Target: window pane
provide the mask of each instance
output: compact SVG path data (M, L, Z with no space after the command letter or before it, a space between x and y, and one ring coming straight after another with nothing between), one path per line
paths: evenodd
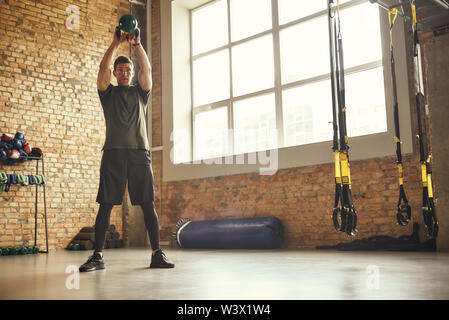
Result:
M194 124L195 135L194 138L194 150L195 160L219 157L228 154L229 150L227 107L223 107L212 110L199 113L195 115Z
M275 98L274 94L268 94L234 102L234 115L235 153L239 154L277 148L276 114L275 107Z
M348 136L351 137L388 131L387 130L384 86L383 67L377 68L345 76L345 80L347 115L347 120Z
M226 0L220 0L193 11L192 14L192 51L194 55L219 47L228 43L228 29L227 8L227 4Z
M327 16L323 16L285 29L280 32L280 45L282 84L287 83L323 74L330 73L329 58L329 41Z
M284 133L284 147L332 140L333 136L333 130L332 125L328 122L332 121L332 105L330 80L328 80L290 89L284 90L282 95L283 103Z
M341 28L344 54L344 63L346 68L382 59L379 13L378 6L368 3L359 5L340 11Z
M232 41L236 41L272 28L271 0L231 0L231 37Z
M302 18L323 10L327 9L327 0L278 0L279 22L280 25ZM346 2L351 0L341 0L340 5ZM336 6L337 1L334 1Z
M229 98L230 92L229 65L229 55L228 50L223 50L216 53L208 55L194 61L193 64L193 80L194 102L194 106L203 105L212 102L223 100Z
M284 24L288 22L302 18L327 8L326 1L322 0L278 0L279 20L279 24Z
M272 35L268 35L245 43L234 47L232 50L233 96L238 96L247 93L274 87L274 67L273 48Z

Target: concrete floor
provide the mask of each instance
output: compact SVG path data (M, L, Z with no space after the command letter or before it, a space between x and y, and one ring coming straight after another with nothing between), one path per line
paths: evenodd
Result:
M106 270L80 274L74 270L87 259L90 252L59 250L46 254L0 257L0 299L92 299L211 300L252 300L351 299L449 299L449 254L441 253L356 252L301 250L202 250L165 249L167 256L176 263L175 269L149 269L150 250L142 248L132 249L105 249Z

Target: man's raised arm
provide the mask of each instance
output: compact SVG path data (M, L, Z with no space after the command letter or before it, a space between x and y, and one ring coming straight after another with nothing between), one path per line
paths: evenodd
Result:
M140 69L138 73L138 80L139 84L143 91L148 91L152 89L151 65L148 57L140 42L140 36L136 37L138 38L132 37L129 41L132 45L135 51Z
M97 87L99 91L105 91L110 84L111 76L111 72L109 68L111 64L116 51L122 42L126 41L126 35L122 33L120 39L116 35L114 31L114 36L113 40L111 44L105 53L102 60L100 64L99 72L97 78Z

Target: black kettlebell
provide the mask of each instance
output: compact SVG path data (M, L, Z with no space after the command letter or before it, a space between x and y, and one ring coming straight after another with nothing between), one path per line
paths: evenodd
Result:
M138 28L138 24L137 19L133 16L129 14L126 14L121 17L119 21L119 25L116 28L116 34L119 39L120 37L121 31L128 33L134 32L136 39L140 34L140 29Z

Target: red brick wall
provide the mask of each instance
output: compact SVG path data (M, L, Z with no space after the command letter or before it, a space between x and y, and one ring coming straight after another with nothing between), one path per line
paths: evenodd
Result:
M83 226L94 224L98 205L95 201L99 179L99 168L105 128L103 114L96 90L96 78L100 61L112 39L112 33L121 14L129 12L128 0L69 1L29 0L0 0L0 132L14 134L18 131L23 132L30 143L42 149L45 155L47 209L49 244L51 249L65 247ZM11 192L0 194L0 246L33 245L31 233L34 229L34 207L35 187L11 186ZM80 30L69 30L65 24L67 17L66 8L70 5L78 6L80 13ZM27 163L10 166L0 165L0 172L34 174L35 163ZM43 212L43 203L39 202L39 245L44 245ZM110 221L122 232L121 208L115 207ZM120 53L129 54L129 46L123 45Z
M257 173L177 182L164 183L163 194L163 223L174 231L174 226L178 217L188 217L194 220L212 220L226 218L267 216L272 215L277 216L282 221L286 231L285 246L291 248L336 244L340 242L355 240L334 230L331 218L334 197L333 164L281 170L272 176L262 176ZM351 162L352 187L355 206L358 212L358 222L359 238L380 235L398 236L411 233L411 227L401 227L396 224L396 206L398 194L397 179L397 170L394 157ZM408 156L404 158L406 192L412 207L413 221L422 221L420 214L421 201L420 176L416 157Z
M159 0L151 0L151 7L151 51L149 55L151 61L152 69L153 86L152 91L152 121L151 126L152 146L155 147L162 146L162 121L161 102L162 98L161 93L161 60L160 53L161 49L160 36L160 4ZM159 214L161 211L161 188L162 182L161 178L162 174L161 170L162 160L162 151L156 151L152 153L152 161L154 173L155 191L155 208Z

